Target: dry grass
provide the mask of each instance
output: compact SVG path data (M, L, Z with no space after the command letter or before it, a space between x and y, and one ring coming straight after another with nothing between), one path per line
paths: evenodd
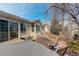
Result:
M73 40L69 42L69 46L71 50L77 53L79 53L79 40Z

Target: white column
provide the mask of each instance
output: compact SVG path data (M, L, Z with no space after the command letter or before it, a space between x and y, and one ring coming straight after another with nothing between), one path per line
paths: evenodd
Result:
M10 21L8 21L8 40L10 40Z
M34 26L34 31L36 35L36 23Z
M29 23L28 25L27 29L28 28L27 32L29 33L26 33L30 36L31 29L31 25Z
M36 23L34 26L34 38L33 36L34 40L36 40L37 35L36 30Z
M20 23L18 21L18 38L21 38L21 32L20 27Z
M40 31L42 35L43 29L42 31L42 26L40 26Z
M30 23L29 25L29 31L28 29L29 33L29 36L31 36L32 28Z

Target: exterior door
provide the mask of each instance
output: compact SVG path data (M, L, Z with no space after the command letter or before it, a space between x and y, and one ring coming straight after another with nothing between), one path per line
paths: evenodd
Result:
M18 38L18 23L14 22L10 22L10 39L13 39Z
M7 41L8 39L8 21L2 20L0 18L0 42Z

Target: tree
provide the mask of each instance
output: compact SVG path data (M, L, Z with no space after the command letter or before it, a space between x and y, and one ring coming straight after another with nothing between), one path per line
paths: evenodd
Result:
M66 3L62 3L60 4L54 4L52 5L47 9L46 13L48 13L48 11L54 9L52 8L56 8L62 11L63 15L63 18L66 13L72 17L77 25L79 26L79 4L75 3L77 4L70 4ZM63 20L62 19L62 21L63 21ZM63 25L63 22L62 23Z
M52 28L56 28L58 23L57 18L56 19L55 15L51 21L51 26Z

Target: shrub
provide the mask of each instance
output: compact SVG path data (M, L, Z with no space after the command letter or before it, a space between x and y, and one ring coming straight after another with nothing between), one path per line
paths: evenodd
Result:
M59 33L58 29L54 28L53 27L50 31L54 34L59 35Z

